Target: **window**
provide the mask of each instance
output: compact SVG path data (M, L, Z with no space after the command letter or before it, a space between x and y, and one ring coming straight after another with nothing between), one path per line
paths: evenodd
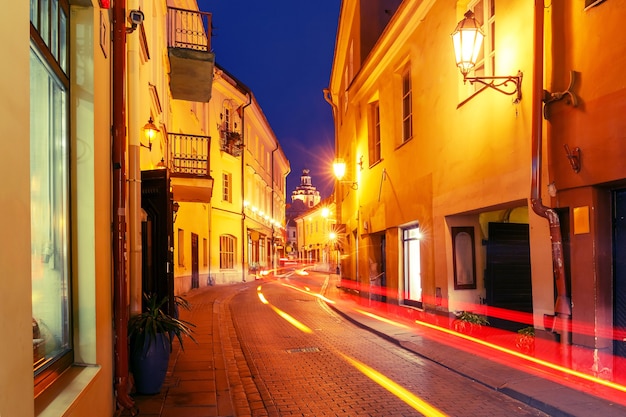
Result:
M184 268L184 230L182 229L178 229L177 237L178 251L177 253L178 257L178 265Z
M31 0L30 95L31 120L30 129L31 240L33 343L33 364L36 394L42 391L49 379L58 375L73 362L71 323L71 289L70 194L70 154L68 96L69 83L68 70L68 26L69 6L67 0Z
M473 72L473 76L492 76L495 72L495 36L496 32L495 27L495 0L479 0L470 6L477 20L482 24L482 28L485 35L485 39L483 43L483 47L477 59ZM478 89L484 88L479 84L474 84L475 88Z
M235 238L230 235L220 235L220 269L234 269L235 243Z
M203 238L203 265L204 267L208 266L208 242L206 238Z
M402 75L402 139L403 143L411 139L413 134L412 129L412 92L410 74L410 70L407 68Z
M369 165L371 166L377 162L381 160L381 152L380 129L380 108L378 102L370 103L370 122L369 145Z
M229 131L229 132L232 131L231 119L230 114L231 111L230 108L225 106L223 110L224 111L223 116L224 114L224 130Z
M223 195L222 197L223 201L231 203L232 201L232 174L225 172L222 175L222 185Z
M421 308L422 306L421 264L420 253L420 232L419 227L417 225L403 230L402 238L403 240L403 260L404 268L403 272L404 284L403 298L405 304Z

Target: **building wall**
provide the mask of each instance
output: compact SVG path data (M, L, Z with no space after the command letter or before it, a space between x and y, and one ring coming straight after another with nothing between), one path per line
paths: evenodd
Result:
M526 223L529 229L533 316L531 322L538 330L544 328L544 316L556 313L551 241L548 220L535 214L528 203L531 197L530 179L535 161L531 159L533 104L545 98L559 99L547 106L542 127L541 201L558 211L564 236L568 279L571 284L572 318L574 325L589 326L593 331L574 330L572 343L611 352L611 342L605 331L612 328L613 313L618 307L613 302L614 264L613 243L613 193L626 188L623 139L624 123L621 112L626 102L626 91L620 71L626 58L625 45L612 39L619 31L620 13L626 1L603 2L585 11L584 0L549 2L544 9L544 83L548 96L532 95L533 64L534 6L531 1L496 1L495 75L515 75L519 69L523 74L521 102L491 89L479 92L469 83L464 84L453 60L453 50L449 35L468 7L470 1L404 1L376 43L372 43L363 19L374 19L375 6L359 13L359 1L343 1L329 93L337 107L335 118L338 134L337 156L348 161L348 178L358 183L358 190L337 183L338 222L346 223L350 246L346 260L343 273L356 279L367 292L368 253L363 250L383 232L387 238L387 282L390 291L403 289L403 274L401 228L418 223L423 234L420 246L424 307L449 311L476 308L485 301L485 270L487 253L483 241L488 239L488 222ZM476 289L454 289L452 226L471 226L475 233ZM402 143L401 75L407 67L411 72L413 138ZM379 102L382 160L368 167L368 135L372 133L371 104ZM580 150L580 160L569 159L565 148ZM571 82L572 96L565 90Z
M421 267L424 302L435 308L437 289L442 289L442 307L452 310L461 309L468 301L476 305L484 296L482 269L477 267L477 290L454 290L450 228L455 225L474 226L477 259L484 259L479 215L506 208L528 207L530 167L530 121L531 117L530 82L522 83L523 100L513 105L511 97L487 89L464 103L474 88L464 84L453 60L452 42L449 35L466 10L467 2L436 2L404 2L360 68L356 67L354 80L345 80L346 66L354 60L349 57L352 27L359 23L341 20L330 91L338 105L338 156L348 160L349 176L358 182L358 191L342 185L339 197L344 222L362 238L371 233L387 232L387 283L402 292L402 249L400 239L393 239L390 230L418 222L423 236L421 247ZM532 4L512 1L498 3L497 73L508 74L522 70L527 80L532 69L531 48L532 26L520 22L532 21ZM525 221L531 224L532 267L536 321L553 307L549 297L542 296L552 288L551 258L542 254L550 251L546 222L538 221L532 213ZM372 166L359 166L360 159L368 160L368 144L370 104L377 101L380 105L382 160ZM401 137L401 74L406 67L411 71L413 138L403 143ZM358 256L358 280L364 284L369 270L366 256ZM342 18L350 19L349 11L356 5L349 1L342 6ZM391 276L396 269L399 277ZM400 262L395 264L396 253Z
M12 65L0 66L0 89L3 97L0 114L4 133L0 139L0 147L3 155L10 155L0 167L3 178L8 179L0 196L3 218L11 220L5 223L3 235L10 238L1 239L0 261L6 277L2 282L0 309L3 319L3 332L11 335L11 343L3 343L0 349L0 384L2 391L0 398L0 409L3 414L30 416L34 415L32 394L33 390L32 358L32 327L30 244L30 201L29 104L25 97L29 97L29 7L27 2L6 4L5 11L0 18L0 32L5 39L12 38L13 42L3 42L0 48L3 55L11 57Z
M570 97L549 106L550 161L554 168L549 181L555 185L557 193L550 203L564 209L572 220L569 234L571 249L571 297L575 307L572 317L574 323L582 323L595 330L591 334L578 333L573 335L573 343L611 350L611 341L602 336L602 330L613 326L612 286L613 282L613 259L612 224L613 220L612 191L626 188L626 173L623 162L626 152L623 142L623 131L626 126L622 115L626 99L626 89L620 69L625 60L626 46L621 42L613 40L612 36L620 32L620 12L626 6L626 2L617 0L603 3L584 12L584 1L558 1L553 6L552 22L553 30L551 48L554 58L546 80L552 92L565 91L570 79L570 71L576 71L572 90L577 95L578 107L567 104ZM588 209L589 232L581 232L575 221L575 210ZM564 148L565 144L571 149L580 148L580 171L576 172L572 167Z
M10 335L10 343L4 343L0 350L2 361L0 368L0 414L20 416L49 415L61 416L93 414L95 408L103 415L113 415L115 408L113 392L111 284L110 207L110 56L105 56L99 45L100 10L96 7L71 6L70 24L72 76L70 101L71 209L72 247L72 303L74 363L67 372L37 398L33 399L32 313L33 309L30 235L31 225L30 107L29 2L17 2L5 5L0 26L3 39L12 39L1 46L2 55L11 57L11 64L0 68L0 90L3 98L0 115L5 131L0 140L0 148L7 159L0 169L6 181L1 197L3 218L8 219L4 227L0 262L7 278L2 281L2 299L3 333ZM109 24L105 10L105 24Z

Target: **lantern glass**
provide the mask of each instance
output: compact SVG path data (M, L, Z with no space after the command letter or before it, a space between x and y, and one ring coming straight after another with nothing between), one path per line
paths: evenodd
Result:
M455 52L456 64L462 73L465 77L475 65L481 50L484 37L480 24L474 17L472 12L468 11L463 20L459 22L452 36Z
M346 170L346 163L341 160L336 160L333 165L333 169L335 177L339 180L340 180L345 176Z

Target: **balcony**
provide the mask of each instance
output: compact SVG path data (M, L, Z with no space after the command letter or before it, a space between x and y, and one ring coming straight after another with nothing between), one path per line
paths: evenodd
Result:
M207 203L211 200L213 185L213 179L210 175L209 159L210 137L206 136L189 135L168 133L168 165L171 175L171 183L174 201L183 202L202 202Z
M168 53L170 64L169 72L170 80L170 88L173 99L200 102L209 102L211 97L215 55L211 50L210 34L212 22L211 13L168 7L167 19Z
M220 130L220 147L222 151L227 153L233 156L237 157L241 155L243 150L243 144L240 133L238 132L226 130Z

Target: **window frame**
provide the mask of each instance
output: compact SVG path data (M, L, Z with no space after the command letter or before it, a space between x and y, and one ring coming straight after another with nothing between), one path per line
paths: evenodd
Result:
M232 203L232 174L228 172L224 171L222 173L222 201L230 203Z
M380 107L379 100L374 102L370 103L369 107L370 125L370 130L368 139L369 145L369 166L371 167L382 160L381 150Z
M220 264L220 269L234 269L235 262L235 258L236 238L232 235L224 234L219 236Z
M473 11L477 20L481 23L481 27L485 36L481 51L474 67L470 72L470 76L478 77L483 76L493 76L495 73L495 35L496 31L495 0L476 0L469 4L469 9ZM477 91L485 87L475 82L474 89ZM477 10L478 5L483 5Z
M404 285L402 293L403 303L406 305L419 308L423 308L423 291L421 269L421 244L419 224L415 224L402 228L400 236L401 237L403 260L403 283ZM417 297L411 296L414 290L420 294ZM415 251L417 251L417 259L412 259L411 255L415 255ZM415 231L415 235L411 234Z
M406 65L401 74L401 113L402 117L401 126L401 134L402 144L413 138L413 112L412 93L412 89L410 65Z
M43 315L39 322L35 321L37 315L33 310L33 340L41 338L41 326L59 324L57 333L48 329L55 337L61 339L60 346L52 351L50 357L45 350L43 356L33 359L34 395L38 395L74 363L73 329L72 280L73 273L72 264L72 213L70 208L72 200L71 142L70 84L69 63L70 44L69 40L70 22L70 8L68 0L30 0L30 61L41 65L41 69L48 75L45 80L34 80L38 73L30 69L31 95L30 102L32 110L41 99L49 104L42 110L47 112L45 118L50 122L43 133L46 143L47 157L48 165L47 172L33 172L33 168L40 169L40 165L31 163L31 185L40 174L46 177L43 194L47 193L48 204L39 214L49 218L51 229L41 230L52 247L52 252L45 255L42 247L40 253L32 252L34 269L36 265L35 259L41 259L42 268L56 271L60 280L58 284L63 292L59 297L58 322L43 323ZM31 159L35 157L33 149L42 152L41 147L32 145L36 131L31 128ZM31 240L35 242L42 239L42 235L31 227ZM33 88L33 81L48 83L49 89ZM31 109L31 124L34 117L39 120L45 116L40 114L35 115ZM37 304L33 293L33 307ZM36 215L31 205L31 216ZM61 100L61 107L57 104L56 99ZM45 271L39 281L43 282ZM43 6L47 6L48 10L44 12ZM31 204L34 197L31 190ZM37 101L32 100L35 93ZM32 221L31 226L38 223Z

